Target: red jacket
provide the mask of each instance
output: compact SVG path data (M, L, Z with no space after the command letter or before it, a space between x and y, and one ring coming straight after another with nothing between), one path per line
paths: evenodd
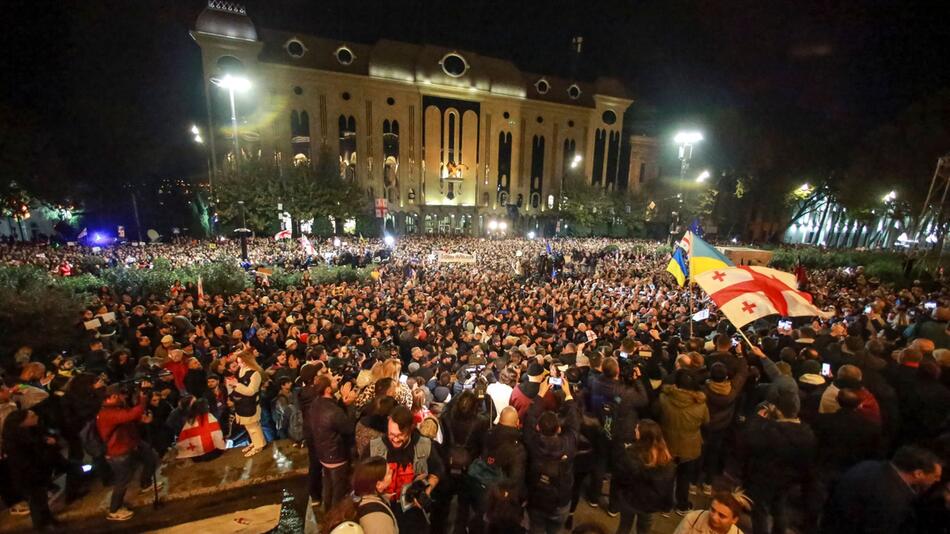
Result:
M525 414L537 398L539 391L539 384L531 382L523 382L514 388L508 403L517 410L519 415L519 420L524 421ZM541 400L544 404L544 410L557 410L557 400L553 393L550 389L546 396Z
M103 405L98 414L96 423L99 434L106 446L106 457L111 458L127 454L138 446L140 441L136 423L144 413L145 405L143 401L131 408L114 405Z
M164 363L164 368L172 373L176 387L180 391L185 389L184 379L188 371L188 365L183 361L176 362L170 360Z

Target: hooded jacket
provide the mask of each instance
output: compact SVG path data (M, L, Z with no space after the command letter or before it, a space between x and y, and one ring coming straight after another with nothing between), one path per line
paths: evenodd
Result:
M748 365L745 359L739 359L736 371L728 381L722 382L707 381L702 390L706 397L706 401L709 411L709 422L706 428L710 431L717 432L727 430L735 417L735 410L738 398L748 378Z
M674 385L665 385L662 389L659 399L660 417L660 423L670 451L673 456L682 462L696 459L700 456L703 442L700 429L704 425L710 421L710 414L706 401L706 395L700 391L693 391L680 388Z

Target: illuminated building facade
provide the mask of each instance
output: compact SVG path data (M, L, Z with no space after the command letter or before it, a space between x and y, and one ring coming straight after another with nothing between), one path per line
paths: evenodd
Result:
M198 17L192 35L201 49L210 123L215 127L211 147L221 159L234 151L228 96L210 81L231 71L240 71L252 81L252 90L236 96L240 151L275 157L282 164L312 160L325 152L338 159L342 175L358 182L369 198L388 200L387 224L402 233L483 233L489 219L516 216L531 222L555 207L564 176L572 164L593 183L614 191L638 187L646 176L655 176L655 155L645 153L653 144L623 138L623 116L633 101L619 82L605 77L589 82L521 71L512 62L463 50L386 40L365 44L338 41L300 33L258 29L239 5L214 0Z

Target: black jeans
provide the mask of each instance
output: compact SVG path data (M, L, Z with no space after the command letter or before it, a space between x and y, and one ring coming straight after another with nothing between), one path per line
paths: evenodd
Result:
M333 505L343 500L350 491L349 468L349 461L340 466L332 468L323 467L323 505L327 510L331 509Z
M725 442L727 430L711 431L704 434L703 441L703 463L704 483L711 485L715 478L723 473L724 467Z
M689 485L695 482L698 475L702 460L698 458L693 460L683 461L677 464L675 476L676 477L675 486L675 494L676 508L679 510L687 510L691 509L691 504L689 500Z
M319 460L318 452L314 446L312 439L308 438L305 440L309 460L308 473L308 487L311 500L316 501L321 501L323 497L322 492L323 468Z
M748 488L749 496L754 502L751 516L753 534L766 534L770 532L768 528L768 517L772 517L772 527L771 532L775 534L784 534L788 525L787 510L787 496L790 488L786 486L781 488L765 483L751 483Z

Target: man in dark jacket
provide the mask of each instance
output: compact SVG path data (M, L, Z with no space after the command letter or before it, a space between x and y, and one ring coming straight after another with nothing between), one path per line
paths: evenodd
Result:
M905 446L897 450L891 461L865 461L851 468L841 479L835 488L822 519L821 532L827 534L899 534L917 532L914 511L916 498L941 479L942 469L939 458L930 451L911 446Z
M807 489L812 481L816 448L816 439L811 429L797 418L797 400L782 395L777 406L767 406L760 409L759 413L750 420L739 439L739 457L745 460L743 480L754 503L752 513L753 533L758 534L768 533L768 519L771 514L773 526L771 532L784 534L788 525L786 510L786 499L790 488L800 484Z
M323 503L328 509L344 498L349 491L350 441L355 431L355 416L345 410L357 399L357 393L349 381L339 388L340 378L332 375L323 375L316 378L314 388L323 395L319 398L314 400L308 410L313 447L316 451L323 470ZM339 390L343 408L336 400L335 393Z
M857 411L860 401L859 395L852 389L844 388L839 391L837 398L840 408L837 412L819 415L816 422L815 429L819 445L819 463L823 475L832 482L858 462L879 458L882 452L881 437L881 426L860 415Z
M729 377L727 366L722 362L716 362L710 368L710 377L702 389L706 396L706 401L709 411L710 419L703 429L703 467L705 478L703 490L706 495L711 494L711 482L723 472L724 462L725 442L733 426L737 401L748 377L748 364L744 358L739 358L737 364L737 372Z
M543 400L550 387L547 381L540 383L538 396L527 411L524 427L524 442L530 458L527 477L527 483L529 495L528 510L531 533L557 534L562 529L569 512L573 482L574 459L577 453L580 424L580 414L569 384L565 379L562 384L564 393L563 424L559 423L557 414L550 411L544 411Z

